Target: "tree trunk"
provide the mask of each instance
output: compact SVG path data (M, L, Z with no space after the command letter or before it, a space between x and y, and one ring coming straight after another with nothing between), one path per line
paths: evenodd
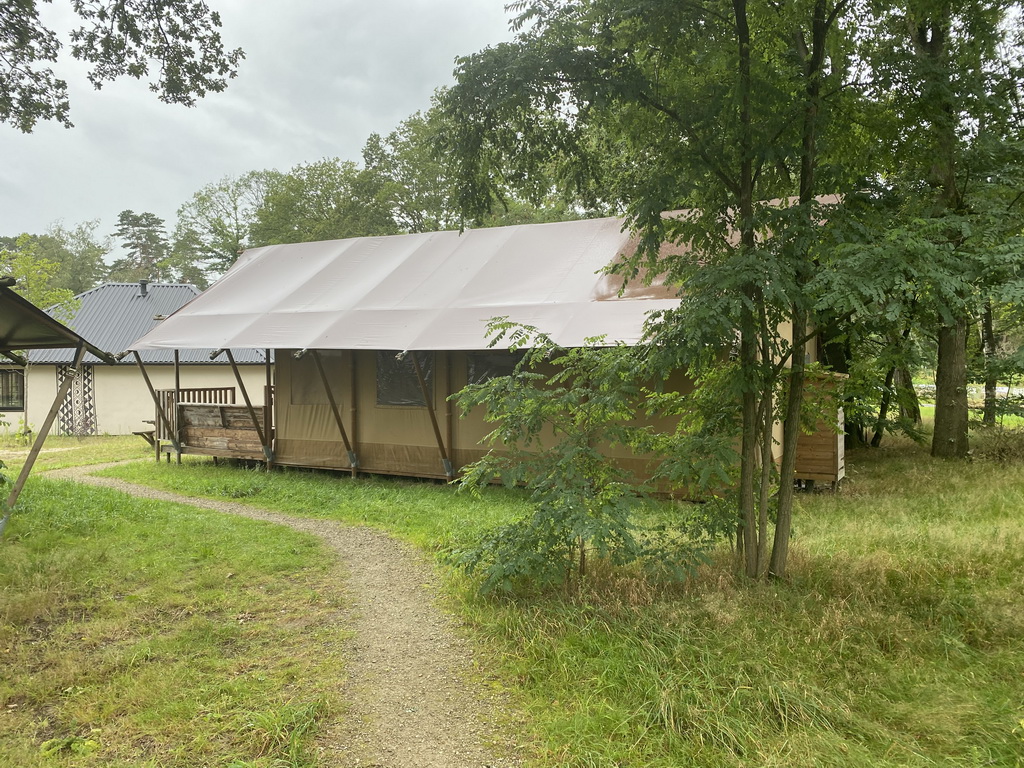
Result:
M750 374L757 366L756 346L754 342L755 326L752 311L745 306L741 312L740 364L744 385L742 397L742 433L739 499L739 514L742 527L742 553L745 574L750 577L756 577L758 544L756 539L757 529L754 494L755 472L757 461L757 406L758 402Z
M800 419L805 387L806 321L806 313L794 305L792 327L792 362L783 429L783 450L781 459L777 517L769 569L769 574L777 579L785 576L792 522L792 508L797 447L800 431Z
M893 386L896 393L900 407L900 417L916 425L920 425L922 421L920 403L914 386L911 371L904 365L899 365L896 369Z
M935 423L931 453L934 457L951 458L966 458L969 449L968 440L968 412L966 362L967 318L961 317L952 325L940 325L938 337L938 361L936 383Z
M884 386L874 433L870 443L871 447L875 448L879 447L883 437L885 425L892 396L894 381L897 371L897 367L890 368L886 376Z
M758 351L756 320L753 307L756 296L756 286L748 285L744 291L747 301L741 311L740 324L740 374L743 380L742 399L742 433L739 511L743 529L743 557L745 574L752 578L757 577L757 520L754 490L758 453L758 395L757 391ZM750 32L747 15L747 0L733 0L738 58L737 65L740 135L739 145L740 163L737 188L738 225L742 257L749 257L756 245L753 217L754 167L752 128L751 97L752 86Z
M981 327L982 342L985 376L983 423L988 426L995 426L996 422L997 400L997 376L995 371L996 343L991 301L986 301L983 312Z

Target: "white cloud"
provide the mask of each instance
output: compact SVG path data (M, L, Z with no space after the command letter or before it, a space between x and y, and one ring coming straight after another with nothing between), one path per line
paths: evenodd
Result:
M387 133L409 114L427 107L434 88L451 83L454 59L510 37L502 0L264 0L209 0L222 15L224 43L247 51L239 74L224 93L209 95L192 110L160 103L143 82L119 81L96 91L85 81L84 68L75 61L61 67L71 89L71 118L76 128L66 130L54 124L41 124L28 136L0 125L0 235L42 231L57 219L69 224L99 217L103 234L112 231L120 210L151 211L173 225L177 207L205 184L256 169L289 167L327 157L359 160L364 141L371 132Z

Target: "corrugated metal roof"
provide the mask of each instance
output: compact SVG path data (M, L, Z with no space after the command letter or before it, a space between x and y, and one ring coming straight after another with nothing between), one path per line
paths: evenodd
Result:
M177 283L149 283L144 286L140 283L106 283L76 296L79 306L67 325L99 348L117 354L129 348L132 343L158 326L162 319L176 311L201 293L194 285ZM62 349L39 349L29 351L27 355L30 363L43 364L71 364L74 350ZM180 359L182 364L212 364L209 358L212 349L181 350ZM147 350L140 352L143 362L149 364L173 364L173 352L169 350ZM265 362L262 350L232 350L238 364L254 364ZM130 356L120 362L125 365L135 365L134 357ZM95 363L99 360L88 353L84 362ZM224 364L226 358L220 357L213 364ZM46 313L53 315L55 308L49 308Z

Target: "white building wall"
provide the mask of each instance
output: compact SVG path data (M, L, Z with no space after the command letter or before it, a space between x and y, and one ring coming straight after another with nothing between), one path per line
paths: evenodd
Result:
M153 427L146 421L155 419L155 406L144 379L137 366L117 366L95 365L93 369L97 430L98 434L128 434ZM33 365L26 374L26 412L28 424L34 431L42 424L53 402L57 387L55 365ZM183 366L180 377L182 388L236 387L236 402L245 403L229 365ZM263 405L266 371L264 365L240 365L239 369L253 405ZM174 366L162 365L151 365L146 368L155 389L171 389L174 385ZM14 430L21 415L10 411L4 416Z

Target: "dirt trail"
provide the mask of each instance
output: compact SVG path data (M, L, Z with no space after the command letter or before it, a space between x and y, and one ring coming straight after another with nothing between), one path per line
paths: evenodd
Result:
M422 555L383 533L367 528L346 526L333 521L292 517L240 504L184 496L89 474L111 464L50 471L45 475L116 489L135 496L181 503L284 525L318 536L337 552L347 572L347 582L341 586L350 609L349 628L354 633L346 654L349 677L344 695L349 708L322 738L323 764L334 768L472 768L487 766L513 768L521 763L512 758L496 756L496 752L509 752L507 743L494 750L488 745L501 742L501 735L492 724L502 705L473 679L473 651L457 633L450 618L434 604L435 576Z

